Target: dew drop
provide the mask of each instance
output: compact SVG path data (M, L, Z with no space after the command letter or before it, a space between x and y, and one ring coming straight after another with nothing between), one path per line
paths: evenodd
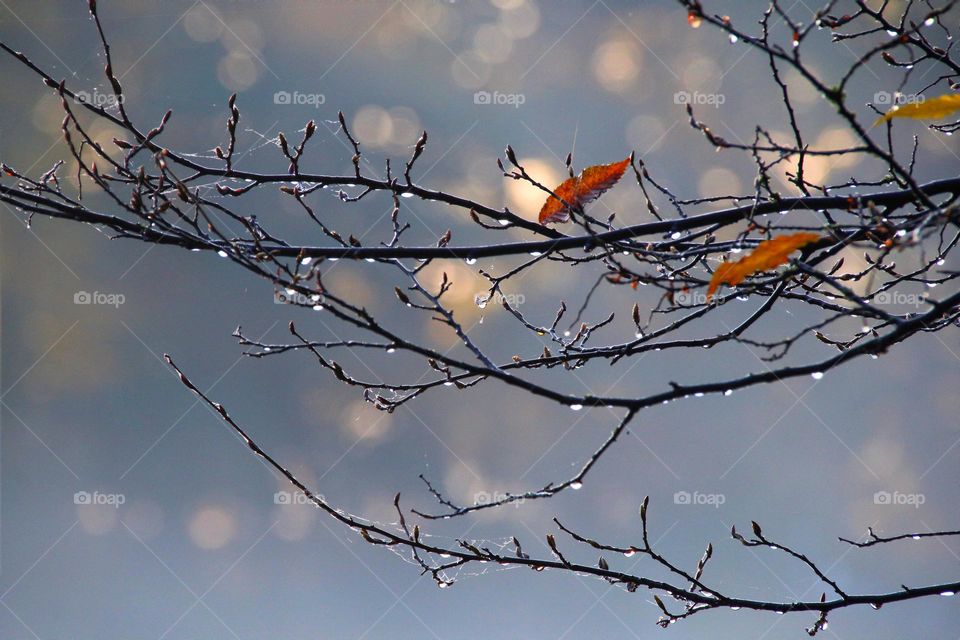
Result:
M938 594L941 596L946 597L950 597L955 595L955 591L945 591Z
M440 557L446 559L451 557L452 556L448 553L439 553Z
M582 409L583 408L583 404L572 404L571 406L570 404L570 409L574 411L578 411Z
M911 537L913 540L917 540L921 539L921 536L917 535L915 535Z
M696 392L694 395L694 397L703 397L704 395L704 393L702 392Z
M940 283L931 282L929 283L927 283L928 288L935 288Z
M414 194L410 192L405 192L399 195L402 197L405 198L410 198L414 196Z
M445 589L449 587L448 583L444 582L441 582L437 584L440 589Z
M313 310L318 311L322 311L324 307L322 305L318 304L312 307Z
M583 484L581 482L577 481L570 484L570 488L574 490L578 490L582 488Z
M894 37L898 35L898 34L896 31L892 30L887 30L887 34L891 37Z
M510 221L506 219L499 219L498 221L502 226L506 226L510 224Z
M476 258L470 257L465 260L466 265L472 265L476 264L477 260Z
M369 263L373 263L375 260L372 258L366 258L365 261Z
M671 234L671 239L675 240L679 239L682 235L680 232L675 232Z
M543 255L542 252L536 251L531 251L529 255L532 257L539 257Z
M728 389L723 392L724 397L725 396L729 396L732 395L733 391L732 389Z
M731 612L732 611L736 611L741 609L741 607L737 606L732 606L734 607L730 607Z
M312 261L312 257L305 257L300 261L302 265L309 265Z
M819 380L823 378L824 374L823 372L813 372L812 374L811 372L811 377L815 380Z
M927 18L924 22L924 25L929 27L935 24L935 20L933 17L929 17L931 18Z
M634 549L628 549L625 553L624 551L624 556L629 558L630 557L634 556L636 552Z
M732 44L736 44L739 40L738 36L734 35L735 34L730 34L729 38L729 42Z
M221 250L220 249L217 253L217 255L223 258L226 258L228 255L225 251Z
M635 333L635 338L638 339L642 339L644 336L645 335L641 332L639 331Z
M392 347L391 347L386 350L386 353L391 354L395 353L396 349Z

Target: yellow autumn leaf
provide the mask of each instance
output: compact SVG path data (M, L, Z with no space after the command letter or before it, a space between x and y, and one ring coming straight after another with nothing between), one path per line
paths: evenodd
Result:
M874 122L873 126L886 122L894 118L930 119L937 119L945 117L960 109L960 93L953 93L939 96L919 102L902 105L896 105Z
M735 286L751 275L758 272L772 269L786 262L790 253L820 239L820 234L808 232L801 232L793 234L780 236L762 242L748 255L735 262L723 262L715 270L708 287L707 299L709 300L721 284Z

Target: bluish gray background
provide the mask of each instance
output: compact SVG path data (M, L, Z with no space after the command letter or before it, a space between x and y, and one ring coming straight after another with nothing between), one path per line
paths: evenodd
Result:
M468 393L444 389L387 417L364 405L358 390L341 387L304 354L256 360L243 358L230 332L239 324L250 334L281 342L290 319L313 338L349 334L321 313L273 304L272 287L218 257L109 239L92 228L37 218L30 226L8 209L2 212L2 495L0 501L0 638L193 638L801 638L813 618L727 611L708 613L660 631L652 597L571 575L517 571L462 572L454 589L441 590L394 554L371 547L307 506L277 506L273 493L286 488L176 380L159 356L166 351L267 449L330 499L355 512L390 522L395 491L410 505L433 507L416 475L423 472L456 498L535 487L568 476L617 420L606 410L570 412L491 383ZM679 194L749 193L754 175L749 157L713 151L688 125L675 91L724 96L722 106L698 105L697 113L725 138L748 140L758 122L786 137L787 124L764 59L707 28L690 29L684 12L669 2L427 1L100 1L130 111L146 129L173 108L166 145L203 155L225 140L226 96L239 92L242 167L279 170L286 165L268 140L282 130L292 138L308 119L323 121L303 169L348 174L350 151L331 133L340 108L367 149L365 171L382 174L384 157L405 158L422 127L430 131L430 146L419 167L424 182L533 217L542 198L500 178L494 160L508 142L547 184L562 178L562 158L574 147L577 166L614 161L636 149L657 177ZM717 548L706 577L733 594L766 599L816 598L821 588L795 561L732 543L728 528L758 519L767 534L812 555L850 592L872 592L957 578L960 544L947 539L854 551L835 537L860 537L870 524L887 533L956 527L960 452L957 333L947 331L910 340L879 360L859 360L816 381L804 379L644 411L579 491L468 520L426 526L434 535L520 540L541 554L553 514L577 529L626 546L639 537L638 504L650 494L652 533L665 555L692 568L709 541ZM0 36L76 88L106 96L94 28L83 1L0 0ZM37 176L63 156L58 100L14 60L0 58L0 159ZM696 381L760 370L765 366L742 344L707 351L647 356L634 365L593 365L573 380L550 375L563 388L636 394L661 390L668 380ZM827 638L957 637L960 620L956 599L935 598L881 609L851 609L831 615ZM455 339L395 303L394 276L373 265L340 263L326 277L410 334L447 349ZM457 283L457 310L474 337L502 358L541 349L491 304L482 322L472 299L481 286L470 268L447 265ZM527 314L548 323L561 297L575 308L597 272L548 266L517 284ZM957 142L909 122L897 127L898 145L919 134L923 180L958 174ZM464 212L404 199L412 234L428 243L451 227L458 242L477 237ZM286 201L266 190L246 198L242 209L305 243L321 238ZM803 123L824 148L850 142L822 100L787 73ZM364 233L391 208L382 196L346 206L323 194L314 202L342 230ZM595 206L631 223L649 216L627 179ZM655 294L618 288L599 292L594 322L612 309L626 319L635 300L648 310ZM362 376L420 371L424 363L341 355L344 366ZM823 32L809 62L828 77L853 59L856 50L828 44ZM769 337L797 329L810 312L786 308L768 315L758 332ZM873 64L853 85L861 105L898 78ZM811 161L810 174L835 183L878 167ZM766 3L708 3L748 27ZM875 505L876 490L924 495L921 507ZM120 307L73 304L77 291L123 294ZM721 507L675 504L678 490L723 495ZM477 89L524 96L521 106L475 104ZM80 491L123 495L121 507L75 505ZM277 105L274 93L323 94L323 104ZM755 306L750 302L709 316L732 324ZM637 557L609 562L657 577L662 574ZM825 357L828 347L810 339L798 347L804 357ZM95 134L107 142L116 133L100 125ZM724 330L706 323L692 333ZM365 241L385 238L381 225Z

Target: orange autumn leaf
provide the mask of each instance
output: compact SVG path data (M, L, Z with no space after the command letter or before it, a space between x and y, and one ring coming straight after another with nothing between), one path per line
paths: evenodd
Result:
M723 262L715 270L708 287L707 299L709 300L721 284L734 286L740 283L747 277L758 272L772 269L787 262L789 254L821 238L819 234L807 232L800 232L795 234L780 236L762 242L748 255L735 262Z
M571 209L581 208L586 204L593 201L619 181L630 162L630 157L622 161L610 164L592 166L583 170L580 175L569 179L553 190L557 197L550 195L543 206L538 217L540 224L555 222L569 222Z
M902 105L896 105L874 122L873 126L889 121L893 118L936 119L945 117L960 109L960 94L946 94L918 102Z

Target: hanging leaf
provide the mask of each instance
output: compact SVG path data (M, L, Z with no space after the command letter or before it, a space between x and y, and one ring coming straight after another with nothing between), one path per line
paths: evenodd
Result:
M569 179L553 190L558 198L552 195L548 197L539 214L540 225L555 222L563 223L569 221L571 209L581 208L588 203L593 201L619 181L630 162L630 157L612 164L591 166L587 168L578 176Z
M873 126L889 121L893 118L936 119L945 117L960 109L960 93L943 95L920 102L894 106L888 112L881 116L874 122Z
M714 272L708 288L707 299L709 300L721 284L735 286L751 275L758 272L772 269L786 262L790 253L820 239L819 233L801 232L795 234L780 236L760 243L750 254L735 262L725 262L720 264Z

